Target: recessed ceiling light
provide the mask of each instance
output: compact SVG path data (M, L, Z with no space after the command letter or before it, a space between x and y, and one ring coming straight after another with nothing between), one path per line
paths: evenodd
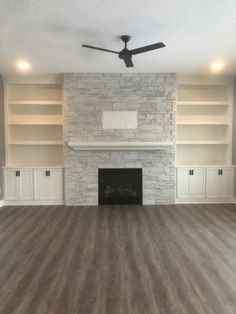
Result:
M224 67L224 63L220 61L216 61L218 62L213 62L211 66L211 67L212 72L216 72L215 73L222 71Z
M29 71L31 67L30 63L24 60L21 60L17 62L17 66L20 71L25 72Z

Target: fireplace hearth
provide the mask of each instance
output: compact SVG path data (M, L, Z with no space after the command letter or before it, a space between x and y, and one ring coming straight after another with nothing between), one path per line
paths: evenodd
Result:
M142 189L142 168L113 168L111 169L98 169L98 185L99 205L110 204L143 204Z

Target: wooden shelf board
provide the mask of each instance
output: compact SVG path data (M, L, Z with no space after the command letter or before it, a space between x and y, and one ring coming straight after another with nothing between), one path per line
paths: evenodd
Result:
M9 125L63 125L63 123L58 121L59 122L55 121L25 121L19 122L21 121L16 121L14 122L9 122Z
M195 163L197 164L189 163L184 163L186 164L179 163L181 164L176 164L176 167L180 168L191 167L223 167L221 168L226 167L235 167L234 165L226 163Z
M201 86L223 86L227 87L228 86L228 82L214 81L216 82L204 81L190 81L186 82L184 81L180 81L176 84L179 86L198 86L196 87Z
M177 101L177 105L192 106L229 106L229 103L226 101Z
M61 100L55 101L35 101L31 100L33 101L25 100L27 101L9 101L9 104L14 105L62 105L62 101Z
M63 141L12 141L7 144L11 145L63 145Z
M230 124L226 122L214 121L177 121L177 125L228 125Z
M229 143L225 141L177 141L176 144L179 145L228 145Z
M64 165L62 164L44 164L46 165L40 164L14 164L12 165L13 164L3 167L3 168L7 169L14 168L12 169L17 168L25 168L29 169L34 168L50 168L52 169L57 168L55 169L60 168L64 168Z

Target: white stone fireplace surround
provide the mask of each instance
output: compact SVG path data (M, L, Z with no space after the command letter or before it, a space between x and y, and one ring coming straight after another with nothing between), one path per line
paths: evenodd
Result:
M143 204L169 204L174 203L175 195L175 133L176 87L176 74L148 73L142 74L92 73L69 73L64 75L64 98L65 138L66 142L65 149L65 199L66 205L98 205L98 168L143 168ZM137 111L137 129L104 129L102 122L103 111Z

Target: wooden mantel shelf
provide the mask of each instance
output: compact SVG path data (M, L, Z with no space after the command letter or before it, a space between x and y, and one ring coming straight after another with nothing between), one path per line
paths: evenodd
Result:
M74 150L85 151L94 150L98 151L99 150L163 150L171 148L174 144L171 142L75 142L71 141L67 143L67 145Z

